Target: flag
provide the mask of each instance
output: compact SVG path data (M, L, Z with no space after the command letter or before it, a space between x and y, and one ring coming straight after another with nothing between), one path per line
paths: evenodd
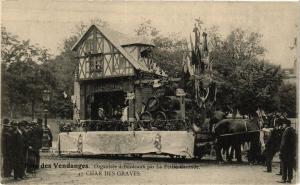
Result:
M190 75L194 75L194 70L192 66L191 65L191 60L189 56L186 56L186 64L188 72Z
M192 51L192 63L191 61L192 65L198 66L197 65L199 64L197 55L195 51Z
M207 39L207 33L203 32L204 42L203 50L206 52L208 52L208 48Z
M199 44L196 48L197 64L197 65L202 62L202 58L201 53L199 46Z

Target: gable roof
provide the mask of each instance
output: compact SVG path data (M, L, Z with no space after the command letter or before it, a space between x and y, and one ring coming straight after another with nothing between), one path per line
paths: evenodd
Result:
M114 31L110 29L104 28L100 28L95 25L91 25L89 28L74 45L71 50L75 51L79 46L86 38L89 34L94 28L98 30L107 40L109 40L114 47L132 64L135 69L141 70L146 72L150 72L149 70L144 63L140 62L134 58L121 47L126 45L139 44L155 46L143 38L136 38L138 37L131 38L126 36L126 35L116 31Z
M102 26L100 31L104 32L110 36L110 38L113 38L118 41L121 46L124 46L138 44L145 45L154 46L153 42L145 37L141 36L137 36L133 37L128 35L128 34L121 33L117 31L107 28L102 28Z

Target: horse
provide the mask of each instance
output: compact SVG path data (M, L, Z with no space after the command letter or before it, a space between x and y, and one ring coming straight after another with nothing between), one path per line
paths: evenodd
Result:
M224 119L213 125L212 133L216 139L216 144L215 148L217 161L224 162L221 153L222 148L227 150L231 147L232 149L230 153L229 159L233 157L233 151L235 151L237 161L242 161L241 152L241 145L247 142L251 143L248 158L248 160L250 163L254 161L260 152L260 132L259 134L260 126L257 118L247 120L241 119Z

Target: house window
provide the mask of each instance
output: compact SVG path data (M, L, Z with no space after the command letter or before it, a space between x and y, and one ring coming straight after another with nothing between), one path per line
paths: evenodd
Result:
M148 68L151 69L152 67L152 51L150 47L144 47L140 48L140 58L139 60L145 63Z
M90 65L89 64L90 70L90 72L101 72L103 71L103 67L104 57L103 55L99 56L94 56L89 59Z
M150 58L151 50L150 48L141 48L141 50L140 54L142 58Z

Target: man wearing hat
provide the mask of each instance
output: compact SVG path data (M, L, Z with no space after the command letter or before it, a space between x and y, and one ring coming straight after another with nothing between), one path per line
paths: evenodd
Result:
M105 114L104 110L102 106L101 105L98 109L98 113L97 111L98 115L98 120L101 120L102 121L107 119L105 115ZM90 128L90 130L99 130L100 129L99 126L100 125L98 125L94 123L95 124L93 124L89 126ZM102 123L101 126L103 126Z
M35 171L36 155L35 156L36 140L37 140L35 136L35 122L30 122L32 123L28 123L27 127L28 135L28 147L27 164L27 172L31 173Z
M29 155L28 157L29 146L31 145L30 140L30 127L29 125L30 123L26 121L22 121L18 123L18 127L22 134L23 141L24 145L23 152L23 157L25 165L25 168L29 169L28 168L28 159Z
M296 160L296 134L295 129L291 127L291 121L289 120L285 120L287 121L283 122L283 128L285 129L282 136L280 148L280 156L282 167L282 180L278 182L283 183L287 183L285 182L291 183L291 182L293 178L293 167L295 164Z
M43 120L40 118L37 119L37 124L36 122L33 130L34 134L34 145L33 149L35 156L36 160L35 161L35 169L38 169L40 165L40 155L39 151L42 147L43 131L42 124Z
M101 107L99 107L98 110L98 116L99 120L105 120L106 118L104 113L104 109Z
M267 172L272 172L272 161L274 156L279 150L279 148L281 140L282 135L281 134L279 128L280 123L276 123L275 127L270 131L270 135L266 142L265 147L265 149L263 153L266 159Z
M12 124L13 128L13 132L10 145L11 149L11 154L13 163L12 165L14 172L14 179L20 178L24 178L25 172L25 167L24 150L25 146L23 134L19 128L17 123L13 122Z
M4 119L3 122L3 126L1 134L1 149L3 160L2 173L2 177L9 177L11 176L12 166L12 159L10 143L12 136L12 129L8 119Z

